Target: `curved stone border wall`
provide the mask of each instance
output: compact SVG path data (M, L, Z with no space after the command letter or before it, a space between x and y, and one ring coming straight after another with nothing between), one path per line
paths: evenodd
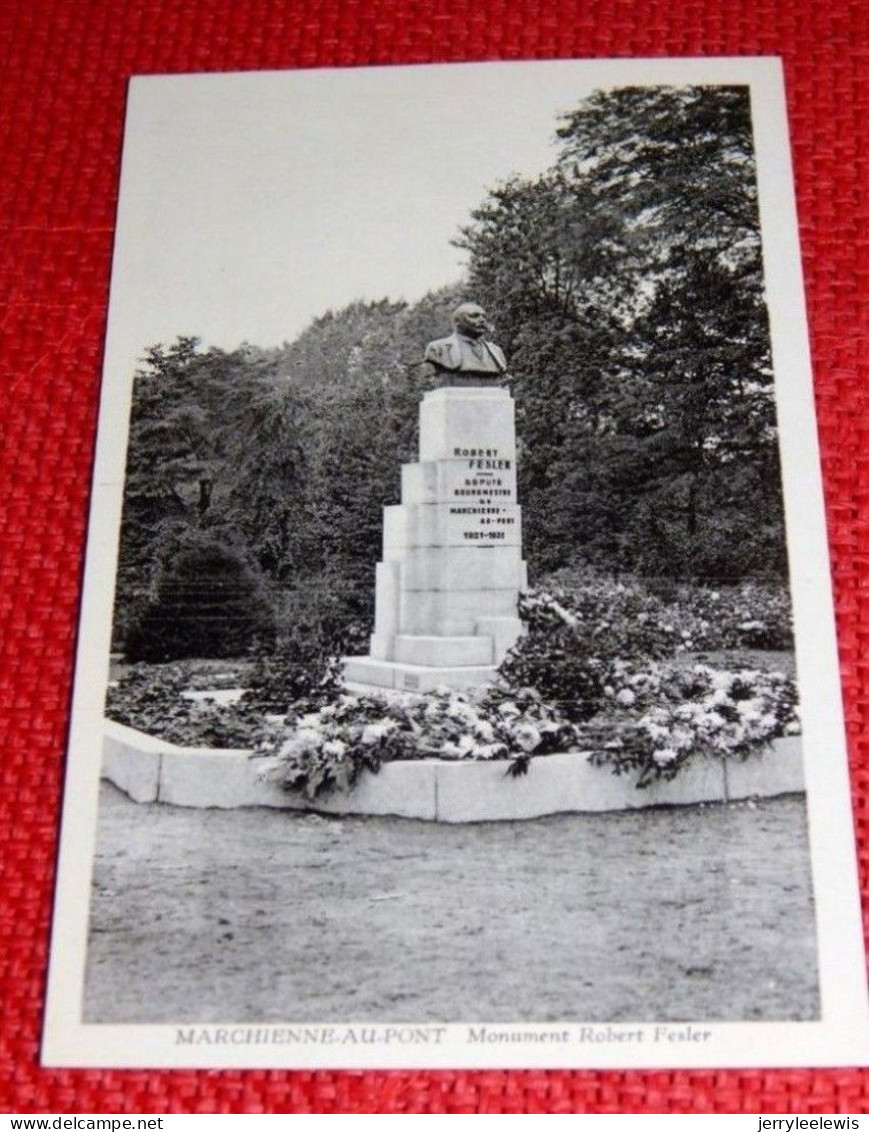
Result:
M804 791L800 737L776 739L768 749L743 761L708 758L694 760L671 782L662 781L638 790L631 775L614 776L608 769L590 766L587 751L532 758L528 773L516 779L507 776L505 762L460 762L435 759L385 764L379 774L364 774L351 794L331 796L312 802L259 779L258 772L265 762L246 751L179 747L108 720L105 733L102 775L136 802L156 802L197 808L230 808L261 806L336 814L387 815L456 823L492 820L517 820L565 812L597 812L643 808L654 805L716 802Z

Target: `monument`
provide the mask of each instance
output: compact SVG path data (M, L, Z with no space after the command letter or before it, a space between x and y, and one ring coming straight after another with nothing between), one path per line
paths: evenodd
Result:
M517 503L514 404L509 391L500 384L507 365L501 350L484 336L489 329L484 310L468 302L453 312L454 334L428 344L424 359L441 381L439 386L425 394L420 406L419 460L401 468L401 504L384 508L383 558L376 569L375 620L369 655L344 658L344 676L348 683L423 692L443 685L458 688L491 682L501 661L523 631L517 610L519 593L526 586L526 568L522 559L520 508Z

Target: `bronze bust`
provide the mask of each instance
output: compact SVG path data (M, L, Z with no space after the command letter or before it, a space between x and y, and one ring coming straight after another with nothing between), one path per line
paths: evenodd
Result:
M477 304L468 302L460 305L453 313L454 332L450 336L430 342L426 347L424 359L446 383L455 380L460 383L481 383L479 379L497 379L506 373L506 361L503 353L499 347L485 338L486 331L492 331L484 310Z

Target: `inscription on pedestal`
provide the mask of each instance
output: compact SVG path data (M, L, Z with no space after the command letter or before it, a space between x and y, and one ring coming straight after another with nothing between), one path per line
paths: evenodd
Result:
M516 503L516 473L514 467L496 471L470 469L468 460L453 458L405 465L402 470L402 503L464 502L487 503Z
M486 506L456 506L450 508L450 515L468 516L467 521L470 525L462 530L462 538L474 544L483 545L488 542L507 539L507 531L502 529L516 524L516 517L507 513L507 508ZM477 518L471 519L471 515Z
M400 548L519 545L521 536L519 523L520 509L516 504L503 505L444 504L403 504L384 508L384 556L393 561L397 556L392 552Z
M464 501L465 497L472 496L474 503L451 506L450 514L469 516L468 527L462 531L463 539L473 545L485 546L489 543L507 539L506 529L517 522L517 516L509 514L506 507L493 505L497 498L511 504L515 503L515 481L509 488L504 486L505 476L513 470L514 461L512 456L503 456L497 447L479 445L472 447L454 447L453 457L466 463L466 473L461 486L454 488L454 498Z

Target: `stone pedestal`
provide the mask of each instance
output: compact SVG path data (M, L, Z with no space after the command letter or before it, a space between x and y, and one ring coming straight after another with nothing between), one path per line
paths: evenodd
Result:
M508 390L481 385L439 388L426 394L420 408L420 461L402 467L402 504L384 508L383 561L377 565L375 627L369 656L344 658L344 674L347 682L424 692L440 685L464 687L488 682L522 630L517 611L518 594L526 585L526 568L522 559L520 509L516 501L516 467L514 405Z

